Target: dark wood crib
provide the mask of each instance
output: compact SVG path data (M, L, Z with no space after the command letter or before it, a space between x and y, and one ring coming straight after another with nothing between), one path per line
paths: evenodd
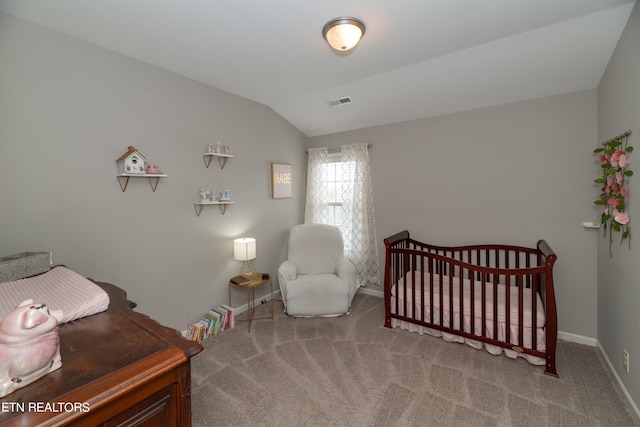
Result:
M510 357L522 356L534 364L545 365L545 374L557 377L555 357L557 336L557 317L554 288L553 271L556 255L544 240L540 240L535 248L495 244L446 247L427 244L410 238L406 230L384 239L386 253L384 287L385 305L385 328L397 327L444 337L449 341L465 342L477 348L484 346L492 354L505 353Z

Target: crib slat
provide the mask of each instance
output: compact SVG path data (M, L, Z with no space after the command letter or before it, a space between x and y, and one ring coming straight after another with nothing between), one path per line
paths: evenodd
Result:
M470 329L471 333L476 334L475 320L476 318L475 295L475 276L473 272L469 271L470 291Z
M454 277L453 265L449 262L447 262L448 270L449 274L448 275L448 287L449 305L448 309L449 313L449 325L452 329L456 329L456 308L454 305L454 297L456 289L454 289L454 285L453 281ZM451 258L451 251L449 256Z
M425 305L424 298L425 293L424 272L424 264L425 258L423 254L419 259L419 265L415 267L418 272L422 272L419 277L420 277L420 296L419 313L419 317L423 322L425 321L424 316L424 309ZM416 306L415 295L414 296L414 307Z
M498 324L499 326L498 319L498 291L497 286L498 286L496 282L495 273L493 275L493 333L493 339L498 339Z
M532 324L537 326L537 298L532 298L532 308L531 306L532 314ZM532 287L531 291L533 296L535 296L538 294L537 283L537 278L538 274L535 274L532 280ZM532 332L532 349L538 349L537 337L537 333L534 328Z
M429 304L430 318L430 323L433 324L434 322L434 280L434 258L429 258L429 268L430 276L429 274L430 300Z
M518 344L522 349L525 346L524 341L524 298L523 279L522 275L517 275L516 280L518 288ZM537 326L535 323L532 323L531 328L533 334L534 334ZM535 295L532 295L532 299L536 300ZM532 313L532 316L535 317L535 313Z
M504 287L505 297L505 342L510 344L511 340L511 330L510 326L511 320L511 303L510 280L510 276L505 274L505 283ZM493 321L497 324L499 323L499 320L496 316ZM497 334L494 338L498 338Z
M442 326L444 318L443 309L444 305L443 294L444 294L443 287L443 283L442 276L443 278L442 269L442 261L438 260L436 264L436 267L438 271L438 282L437 282L439 294L438 293L439 303L439 316L438 324Z
M482 313L482 337L486 338L487 328L486 320L487 316L486 295L487 275L484 271L481 274L481 281L482 293L481 297Z
M401 270L403 275L405 276L405 283L407 279L406 274L409 270L410 266L410 256L408 252L405 252L403 258L402 256L402 261L403 265ZM407 289L408 287L406 282L403 287L403 308L402 312L404 316L408 316L407 305Z

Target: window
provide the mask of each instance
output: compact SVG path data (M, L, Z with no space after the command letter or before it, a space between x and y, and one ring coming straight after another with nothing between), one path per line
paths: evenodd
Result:
M326 182L328 199L325 208L325 212L323 216L325 219L325 223L337 226L341 228L344 224L343 215L343 186L346 184L343 180L344 176L342 172L350 168L348 163L340 162L340 155L328 155L328 162L321 166L326 169Z

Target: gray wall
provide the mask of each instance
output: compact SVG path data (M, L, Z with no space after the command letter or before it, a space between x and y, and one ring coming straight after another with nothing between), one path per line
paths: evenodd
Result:
M637 405L640 405L640 250L638 237L640 232L640 206L638 202L640 190L640 17L640 4L636 3L629 20L598 89L598 141L604 141L627 130L633 131L627 143L636 149L633 154L631 168L636 174L629 179L628 211L631 217L632 247L630 251L626 242L623 246L618 246L619 238L614 232L613 257L610 257L608 239L598 238L598 340L625 386ZM622 353L624 347L630 354L630 372L626 373L622 366Z
M0 256L25 251L52 251L56 263L65 264L81 274L121 286L139 306L138 310L180 331L213 306L227 302L227 280L239 271L241 264L232 258L232 239L243 236L256 237L259 251L254 267L273 274L286 255L285 246L289 228L302 221L305 162L305 136L269 108L195 82L33 24L0 13L0 231ZM132 180L124 194L116 180L116 160L131 144L169 175L160 181L155 194L146 179ZM269 170L271 161L293 164L294 198L284 200L271 200ZM230 206L223 217L217 207L207 207L198 218L193 207L200 187L215 189L229 188L236 205ZM202 157L209 142L228 144L235 157L221 170L215 161L207 170ZM246 295L234 291L234 306L246 305Z
M555 274L560 331L585 337L596 338L596 231L582 228L582 222L595 220L593 179L597 169L591 152L596 140L596 91L588 91L355 131L311 138L308 146L335 146L359 142L372 142L370 151L380 263L383 269L384 251L381 239L407 228L414 238L436 244L483 243L491 242L535 245L538 239L546 239L558 256Z

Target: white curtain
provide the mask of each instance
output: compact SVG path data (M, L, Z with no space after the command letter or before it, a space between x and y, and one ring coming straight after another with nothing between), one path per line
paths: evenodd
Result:
M371 283L376 284L380 283L372 188L367 143L342 146L339 155L329 155L327 148L316 148L308 150L307 186L305 214L305 223L326 223L338 225L341 229L345 243L345 256L355 264L360 287Z

